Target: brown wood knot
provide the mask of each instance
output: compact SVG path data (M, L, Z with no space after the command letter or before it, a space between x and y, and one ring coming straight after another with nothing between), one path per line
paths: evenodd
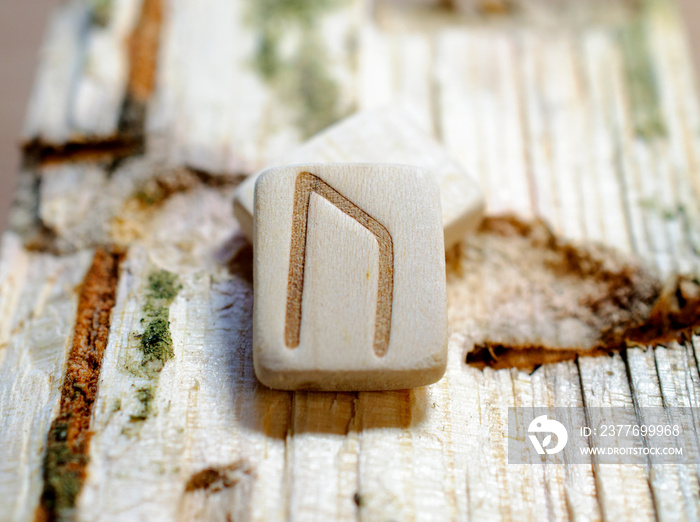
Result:
M285 327L285 343L290 349L299 346L302 311L302 303L310 195L315 192L371 232L377 240L379 248L379 270L375 324L374 351L377 356L381 357L385 355L388 349L390 336L393 292L393 271L394 259L392 238L387 229L379 222L314 174L302 171L297 177L295 185L288 285Z
M224 489L231 488L237 485L244 477L253 475L252 467L244 460L239 460L225 466L216 466L207 468L193 474L185 485L185 492L193 492L199 490L205 490L208 492L218 492Z

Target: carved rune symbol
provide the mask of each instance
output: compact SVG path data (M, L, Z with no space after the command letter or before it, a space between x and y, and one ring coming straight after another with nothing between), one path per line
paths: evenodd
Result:
M340 210L363 226L375 236L379 246L377 303L375 319L374 351L377 356L384 356L388 349L391 327L393 284L393 244L391 236L385 227L372 217L315 175L307 172L303 172L298 175L295 185L291 245L288 284L285 326L285 343L290 348L296 348L299 344L301 323L308 220L310 196L314 192L323 197Z

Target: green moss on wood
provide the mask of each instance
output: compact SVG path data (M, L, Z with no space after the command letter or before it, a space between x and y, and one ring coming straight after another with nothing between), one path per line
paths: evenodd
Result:
M648 139L666 136L666 127L662 115L658 81L648 41L649 37L645 18L648 14L649 9L644 9L632 22L621 28L619 35L619 40L623 56L625 76L627 83L631 114L636 135L641 138Z
M161 300L166 301L165 305L169 306L182 288L179 283L179 279L177 275L164 270L151 273L148 278L148 300Z
M137 422L146 420L152 412L152 403L155 397L155 390L153 386L148 385L137 389L136 392L136 396L140 403L140 410L135 414L130 415L130 422Z
M323 14L341 5L346 0L258 0L250 3L249 21L258 33L258 43L252 67L275 91L281 100L293 108L296 114L296 125L305 137L316 133L344 116L340 108L339 86L328 70L329 59L318 31L318 23ZM291 32L298 35L300 39L294 56L283 57L279 50L281 40Z
M334 79L330 76L324 64L327 60L323 48L323 43L312 33L302 41L299 55L292 66L289 83L295 87L294 91L297 105L304 108L304 112L297 117L297 126L306 137L312 135L337 121L341 116L338 106L338 101L340 90Z
M342 4L344 0L256 0L250 3L251 8L249 15L251 22L257 26L264 25L283 25L287 23L298 23L307 26L313 25L321 14Z
M75 504L85 478L85 470L89 460L90 426L94 403L96 399L103 356L109 339L111 313L116 300L116 290L120 273L121 254L101 248L96 250L91 267L86 274L81 287L75 322L72 345L66 361L58 415L52 422L48 432L43 464L43 487L35 518L41 520L73 520Z
M168 361L173 355L172 340L169 328L170 324L165 315L166 310L161 308L155 312L156 316L147 325L141 339L141 344L145 362L150 362L154 360Z
M272 82L277 76L282 68L282 63L278 53L278 46L279 40L275 34L267 28L263 27L259 36L255 55L254 66L257 73L267 82Z
M107 27L109 24L112 8L112 0L93 0L91 7L91 20L93 24L99 27Z
M675 220L680 218L684 214L685 210L684 206L680 204L674 207L667 207L662 202L652 198L643 198L639 200L639 207L647 212L656 214L662 217L666 220Z
M129 371L134 374L147 379L147 383L136 389L136 397L139 403L139 409L129 417L131 422L145 421L153 412L153 403L155 399L159 375L167 362L174 356L174 352L169 320L170 306L179 292L182 288L177 275L165 270L158 270L149 274L145 291L145 301L142 308L142 316L143 332L137 336L141 353L141 360L137 368L128 367ZM131 433L128 429L125 433Z
M166 196L162 192L158 186L154 190L150 190L142 189L135 192L134 198L141 203L146 206L150 206L159 203L164 200Z
M47 512L62 518L62 513L72 509L82 486L84 468L89 458L83 453L82 448L72 449L67 440L68 423L58 422L53 425L48 435L47 446L43 468L46 485L42 499L42 503Z
M174 354L170 329L169 314L170 306L181 288L177 275L163 270L149 274L146 296L146 301L143 307L143 315L142 322L145 326L140 341L143 356L142 365L150 367L155 371L159 372L167 361L172 358Z

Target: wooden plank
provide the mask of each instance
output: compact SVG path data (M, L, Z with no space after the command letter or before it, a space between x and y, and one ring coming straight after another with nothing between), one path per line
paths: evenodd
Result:
M265 81L249 62L269 25L250 26L242 2L165 2L155 92L148 104L145 154L115 164L72 157L27 162L13 220L18 232L6 234L0 253L0 409L6 422L0 426L0 507L10 520L33 519L44 486L43 452L57 411L82 281L96 246L111 243L128 249L119 280L92 419L81 492L68 511L80 519L396 519L697 519L698 466L580 464L566 468L507 464L507 408L519 406L698 406L698 338L664 347L629 348L612 357L584 357L529 370L478 368L464 363L469 352L498 328L512 340L553 339L582 342L555 318L545 325L535 314L536 286L523 283L516 305L524 311L513 324L480 320L499 297L490 266L469 259L447 265L450 339L446 377L434 385L407 392L322 394L271 391L256 382L251 358L251 249L230 211L236 172L252 172L298 143L308 129L297 116L324 123L353 107L374 108L396 97L415 103L421 121L482 184L490 213L515 211L522 217L545 217L556 231L576 240L596 240L636 255L662 273L697 272L700 237L700 112L681 23L672 5L657 0L642 4L523 1L517 10L487 2L344 2L312 13L315 37L328 48L323 60L337 96L319 106L299 102L300 91ZM111 2L119 17L76 34L94 16L85 3L71 2L60 7L38 77L26 136L56 144L111 135L132 67L124 68L125 48L115 42L143 23L143 3ZM157 277L172 278L175 296L163 312L147 306ZM297 18L279 44L292 62L304 56L298 38L306 23ZM470 256L495 255L494 243L482 234L462 246ZM87 72L76 65L84 54L114 58ZM30 229L44 233L44 242L31 241ZM66 101L78 91L78 106Z
M43 453L50 424L58 408L62 377L74 326L77 303L76 287L80 285L91 258L90 251L60 258L45 254L27 254L16 237L8 233L4 238L0 268L0 305L7 313L3 314L0 377L0 408L4 420L0 428L4 443L1 450L0 467L0 508L6 517L13 520L27 520L33 518L42 490L42 469Z
M42 49L38 75L30 100L23 138L28 142L35 141L45 145L60 146L72 141L83 142L116 137L128 82L130 66L128 40L139 19L141 0L117 0L106 2L89 2L85 0L71 0L60 5L52 20Z
M147 124L149 133L155 136L164 135L166 152L171 161L213 173L250 174L351 110L355 102L354 87L354 52L348 43L354 40L362 2L351 0L335 3L315 2L308 5L236 2L216 0L198 1L178 0L169 3L164 32L158 85Z

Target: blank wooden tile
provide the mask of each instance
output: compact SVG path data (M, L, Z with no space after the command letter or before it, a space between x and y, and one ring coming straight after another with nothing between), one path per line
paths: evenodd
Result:
M439 185L445 241L445 246L449 248L477 226L481 219L484 205L482 193L478 186L466 172L449 155L444 148L424 132L411 111L405 106L399 105L383 109L361 112L345 119L314 137L290 154L279 161L278 165L327 162L332 163L345 162L392 163L424 167ZM248 177L237 190L234 201L234 212L245 234L252 240L253 234L253 223L254 187L259 173Z
M447 321L444 247L438 186L434 178L421 168L388 164L309 164L269 169L260 176L255 187L254 260L254 358L256 374L263 383L273 388L328 390L383 390L409 388L433 383L443 375L446 362Z

